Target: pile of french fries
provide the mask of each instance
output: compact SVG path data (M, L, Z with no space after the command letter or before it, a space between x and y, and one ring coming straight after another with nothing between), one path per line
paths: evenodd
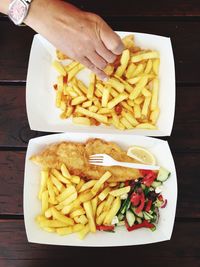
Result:
M135 46L134 42L133 35L128 35L123 40L125 48L120 58L114 64L110 64L106 67L105 72L109 77L108 81L104 82L98 79L96 75L91 72L89 86L86 86L82 81L77 78L77 74L85 67L78 62L74 61L69 64L64 64L62 60L67 57L59 51L57 51L58 60L53 61L53 65L59 74L56 84L53 85L56 92L56 107L61 109L62 112L60 116L63 120L72 117L73 123L87 126L104 124L105 125L112 125L116 128L122 130L138 128L141 129L156 129L156 123L158 119L160 110L158 105L159 83L159 78L158 80L160 59L158 51L145 50Z
M41 171L41 182L38 197L41 202L41 214L36 217L36 221L41 228L49 232L54 232L60 235L66 235L77 232L79 238L83 239L89 232L96 233L96 225L112 225L112 221L120 208L121 202L120 196L130 191L130 186L126 186L122 188L119 188L119 183L108 183L108 179L111 177L111 173L107 171L99 180L92 180L86 181L77 176L71 175L64 163L62 164L59 170L55 169L47 169Z

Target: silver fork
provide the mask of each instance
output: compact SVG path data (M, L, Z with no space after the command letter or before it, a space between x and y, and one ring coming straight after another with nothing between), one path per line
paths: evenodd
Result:
M136 163L122 162L114 160L112 157L106 154L94 154L89 157L89 163L94 165L103 166L120 166L125 167L138 169L151 170L159 170L160 168L160 166L150 165L140 164Z

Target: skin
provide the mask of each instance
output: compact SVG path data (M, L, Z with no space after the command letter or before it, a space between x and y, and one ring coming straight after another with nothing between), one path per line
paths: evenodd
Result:
M44 36L48 40L58 49L60 50L71 58L78 61L90 69L99 76L103 80L107 78L103 70L108 63L114 62L117 56L121 54L124 48L121 40L117 34L111 29L101 17L93 13L83 11L68 3L58 0L34 0L31 5L28 15L25 20L25 23L37 32ZM9 0L1 0L0 12L7 14L8 10Z

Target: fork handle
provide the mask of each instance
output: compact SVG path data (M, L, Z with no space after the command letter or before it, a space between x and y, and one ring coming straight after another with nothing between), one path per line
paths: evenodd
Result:
M141 164L135 163L122 162L116 161L116 165L119 166L125 167L138 169L149 170L159 170L160 168L160 166L150 165Z

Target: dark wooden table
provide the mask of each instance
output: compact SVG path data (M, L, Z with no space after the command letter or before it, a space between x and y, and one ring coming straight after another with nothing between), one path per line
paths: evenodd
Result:
M23 217L23 182L24 162L27 144L30 138L46 134L30 130L27 119L25 103L25 90L28 59L32 40L34 32L27 27L16 27L4 16L0 14L0 267L64 266L70 264L74 266L88 265L95 266L99 264L103 265L138 266L156 266L195 267L200 266L200 187L200 60L200 0L170 0L166 1L156 0L149 1L139 0L107 1L74 0L73 3L86 10L98 13L116 30L144 32L157 34L171 37L174 51L176 67L176 83L177 87L176 112L172 136L166 139L168 140L175 160L178 178L178 203L174 230L170 241L150 245L140 246L112 248L84 248L62 247L32 244L28 243L25 232Z

